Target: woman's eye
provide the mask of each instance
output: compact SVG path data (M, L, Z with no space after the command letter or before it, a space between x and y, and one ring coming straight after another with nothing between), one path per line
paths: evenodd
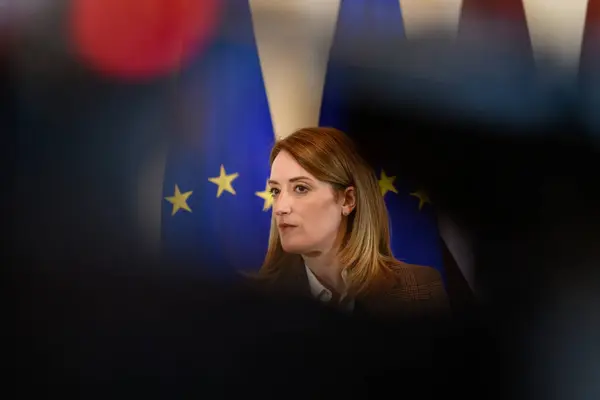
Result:
M304 186L299 185L295 187L295 191L298 193L303 194L307 192L308 190L309 189Z
M271 188L270 191L271 196L275 197L279 192L279 189L275 188Z

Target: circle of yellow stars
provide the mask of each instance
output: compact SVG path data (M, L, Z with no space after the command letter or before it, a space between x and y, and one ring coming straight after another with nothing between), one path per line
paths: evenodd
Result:
M227 174L225 167L222 164L220 167L219 176L208 178L208 181L218 186L217 187L216 197L219 198L225 192L235 195L237 194L233 186L233 181L239 177L238 173ZM173 196L169 196L164 199L173 205L171 216L174 216L180 209L191 213L192 211L187 202L194 191L181 192L179 187L176 183ZM398 195L398 191L394 185L395 176L388 176L382 169L378 182L382 196L385 196L389 191ZM264 190L255 192L255 195L264 200L263 211L268 211L273 206L273 198L267 182ZM415 197L420 201L418 207L420 211L425 204L432 204L426 192L422 190L418 190L408 194Z

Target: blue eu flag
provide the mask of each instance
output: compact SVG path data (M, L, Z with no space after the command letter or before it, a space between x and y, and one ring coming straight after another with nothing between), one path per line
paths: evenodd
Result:
M168 156L163 186L162 229L163 254L170 260L182 261L196 272L215 278L233 278L241 270L257 270L263 261L267 246L270 223L271 198L265 187L269 174L269 154L275 140L253 29L248 1L231 2L226 12L222 33L211 47L181 80L182 103L188 110L180 110L182 135L177 135Z
M375 46L383 39L389 43L391 39L405 39L401 10L398 0L342 0L339 12L334 40L330 55L320 115L320 125L336 127L347 132L347 128L341 108L343 103L352 94L347 92L347 77L350 69L355 68L344 61L352 51L364 55L367 50L364 46ZM416 188L408 186L395 176L399 171L385 170L376 165L382 195L389 210L393 253L396 258L408 263L434 267L445 277L443 264L441 239L438 230L436 217L430 201L426 193Z

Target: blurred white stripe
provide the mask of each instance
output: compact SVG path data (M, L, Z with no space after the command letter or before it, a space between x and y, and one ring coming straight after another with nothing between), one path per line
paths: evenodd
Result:
M588 0L523 0L526 15L531 39L536 59L541 60L550 55L565 68L578 68Z
M409 39L414 36L431 30L443 30L455 34L457 33L462 5L462 0L399 0L401 7L406 35Z
M161 247L161 233L163 190L163 183L167 157L167 149L166 145L157 145L151 153L147 155L146 162L141 166L138 178L136 215L138 219L138 225L140 237L144 245L144 250L154 255L158 255Z
M334 34L340 0L250 0L253 22L275 135L282 138L303 127L317 125L329 52Z

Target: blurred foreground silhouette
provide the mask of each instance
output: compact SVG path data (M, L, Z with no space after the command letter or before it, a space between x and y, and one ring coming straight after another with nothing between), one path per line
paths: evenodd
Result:
M600 327L592 316L598 302L599 226L597 128L582 110L594 109L595 78L589 77L579 86L556 70L548 76L525 72L504 45L500 54L476 41L459 47L440 39L385 44L371 52L385 51L386 46L402 46L402 58L377 65L371 55L338 61L348 83L346 113L353 133L367 153L403 172L402 178L422 185L440 210L462 224L472 237L481 310L452 324L440 325L415 321L395 321L390 327L351 319L295 300L275 303L230 286L224 287L187 273L185 268L157 263L139 235L133 190L140 162L172 133L171 80L125 87L96 78L63 60L45 59L51 66L44 68L39 51L45 44L31 40L9 55L11 79L7 80L8 105L2 111L3 130L8 133L2 156L10 175L3 203L8 223L3 225L10 261L5 270L10 274L17 307L15 358L6 359L19 373L20 392L43 384L52 393L75 391L88 397L126 391L164 397L193 392L228 394L256 392L284 396L290 393L312 396L327 387L362 398L376 388L401 391L412 385L425 398L432 392L506 396L555 394L555 398L590 399L596 389L591 372L600 359L591 339ZM392 140L403 153L386 152Z

